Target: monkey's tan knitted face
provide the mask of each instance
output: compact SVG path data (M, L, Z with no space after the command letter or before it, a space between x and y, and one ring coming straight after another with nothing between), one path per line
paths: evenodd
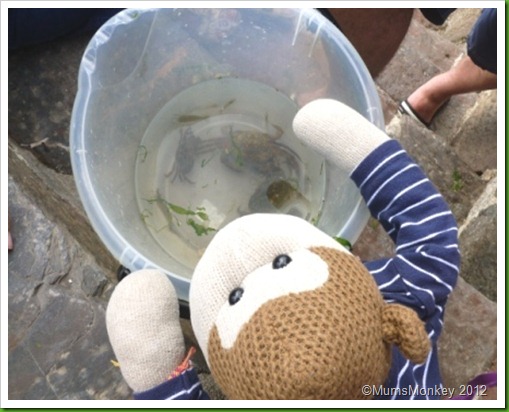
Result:
M213 376L226 395L232 399L355 399L363 397L361 390L362 385L378 385L384 382L390 366L390 341L385 338L387 324L395 325L384 320L385 304L372 277L362 263L333 240L305 221L290 216L250 215L232 223L216 235L199 264L193 278L190 299L193 329L207 360ZM394 327L389 330L395 332L392 342L400 338L400 327Z
M317 259L316 270L320 270L326 280L323 284L311 289L278 297L263 304L242 327L238 332L235 341L225 344L221 337L228 326L218 322L212 330L209 342L209 362L212 373L229 398L280 399L354 399L363 397L361 390L362 384L382 384L387 374L390 363L390 352L382 337L382 299L370 275L356 257L333 249L323 248L312 248L307 259ZM299 265L298 259L293 259L288 265ZM279 276L275 270L272 276Z

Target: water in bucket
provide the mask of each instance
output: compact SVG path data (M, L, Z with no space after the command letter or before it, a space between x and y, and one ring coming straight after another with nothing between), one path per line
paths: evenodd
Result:
M199 83L181 92L167 103L149 125L140 144L136 166L136 193L141 216L154 238L169 254L189 268L190 273L215 233L235 218L250 213L283 213L295 215L316 224L319 220L324 197L326 171L323 159L300 143L294 135L290 125L298 108L293 101L273 88L260 83L243 79L223 78Z

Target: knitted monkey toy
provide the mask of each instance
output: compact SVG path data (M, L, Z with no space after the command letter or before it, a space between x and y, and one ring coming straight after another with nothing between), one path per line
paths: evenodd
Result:
M213 377L226 396L231 399L364 399L368 398L423 399L439 398L441 385L436 346L442 327L445 303L456 282L459 263L456 222L447 204L421 170L396 141L391 139L355 111L334 100L316 100L303 107L296 115L293 125L297 137L347 172L359 188L373 216L380 222L396 244L396 255L386 259L363 263L334 240L306 221L288 215L258 214L248 215L231 222L216 234L196 267L191 283L190 304L192 327ZM191 364L187 363L174 288L166 276L156 270L143 270L129 275L115 289L107 309L108 334L123 375L137 399L208 399Z

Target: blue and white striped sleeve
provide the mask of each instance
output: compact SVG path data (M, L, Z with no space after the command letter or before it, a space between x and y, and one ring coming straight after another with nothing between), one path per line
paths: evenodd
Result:
M193 368L189 368L178 376L166 381L155 387L144 392L138 392L133 394L134 400L208 400L210 399L208 395L204 390L195 369Z
M396 255L391 258L364 263L374 277L385 300L400 303L414 308L422 320L429 322L427 331L434 330L438 338L442 325L443 307L456 282L459 270L458 228L454 217L446 202L418 165L412 160L396 140L390 140L376 149L352 172L351 177L360 189L372 215L381 223L396 244Z

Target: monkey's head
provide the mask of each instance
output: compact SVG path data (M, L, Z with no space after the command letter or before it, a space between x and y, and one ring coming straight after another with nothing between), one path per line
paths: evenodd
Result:
M401 305L385 303L372 276L357 257L353 255L333 239L302 219L286 215L254 214L237 219L217 233L197 266L191 282L190 304L193 329L214 378L226 396L232 399L358 399L366 397L361 391L362 385L382 385L386 379L391 365L391 345L397 345L403 354L416 363L424 362L430 346L423 324L414 311Z

